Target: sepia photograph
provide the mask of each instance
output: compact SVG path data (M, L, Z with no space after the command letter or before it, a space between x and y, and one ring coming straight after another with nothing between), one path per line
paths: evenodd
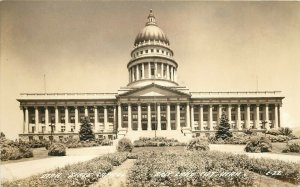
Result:
M296 187L300 185L300 3L296 1L119 1L93 0L65 1L35 0L0 0L0 180L3 187L151 187L155 186L208 187Z

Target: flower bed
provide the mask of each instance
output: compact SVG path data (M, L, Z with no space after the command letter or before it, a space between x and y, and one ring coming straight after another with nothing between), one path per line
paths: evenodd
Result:
M55 186L70 186L74 187L79 186L86 186L91 184L95 182L100 178L104 176L112 170L113 166L119 165L127 159L127 153L115 153L111 154L107 154L88 161L66 166L62 168L59 168L53 171L42 174L36 175L28 178L10 182L5 182L1 185L11 187L23 186L21 187L36 186L42 187Z
M148 186L229 186L243 186L252 185L254 181L254 172L258 174L267 176L295 184L300 184L300 164L286 162L269 159L258 159L250 158L246 155L237 155L229 153L225 153L216 151L194 151L192 152L173 153L155 152L144 152L139 154L137 160L129 173L129 179L128 186L135 186L141 185ZM232 176L226 174L230 173Z

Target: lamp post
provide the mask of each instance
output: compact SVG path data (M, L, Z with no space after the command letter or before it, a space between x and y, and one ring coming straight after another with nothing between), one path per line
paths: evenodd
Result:
M51 145L53 142L53 133L54 129L54 125L51 121L50 128L51 126Z
M261 123L265 129L264 132L266 137L266 130L265 125L269 123L265 120L261 122Z

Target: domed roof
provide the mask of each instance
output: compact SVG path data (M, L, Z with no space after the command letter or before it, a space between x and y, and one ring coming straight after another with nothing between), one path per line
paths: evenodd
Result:
M148 17L148 22L147 22L145 27L140 31L135 40L134 45L136 45L140 43L140 42L149 41L160 41L165 43L169 45L169 41L167 37L162 30L157 26L155 18L152 12L152 10L150 10L150 13Z

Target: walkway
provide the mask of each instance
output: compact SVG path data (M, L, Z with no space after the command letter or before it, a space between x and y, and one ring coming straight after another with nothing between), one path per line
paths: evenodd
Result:
M89 147L85 148L67 149L67 156L59 157L50 157L42 159L13 163L4 164L0 166L1 180L12 180L24 178L41 173L65 166L69 164L74 164L74 163L86 161L107 153L112 153L116 150L115 146L104 146L100 147Z
M98 181L98 182L91 185L90 187L119 187L126 186L127 179L127 175L130 169L134 164L134 161L136 160L130 159L129 159L119 166L116 167L113 171L109 173Z
M236 154L245 154L253 158L265 158L276 159L284 161L296 162L300 162L300 154L299 156L295 155L290 155L271 153L248 153L244 151L244 149L245 145L238 145L220 144L210 144L210 150L222 151L223 152L228 152Z

